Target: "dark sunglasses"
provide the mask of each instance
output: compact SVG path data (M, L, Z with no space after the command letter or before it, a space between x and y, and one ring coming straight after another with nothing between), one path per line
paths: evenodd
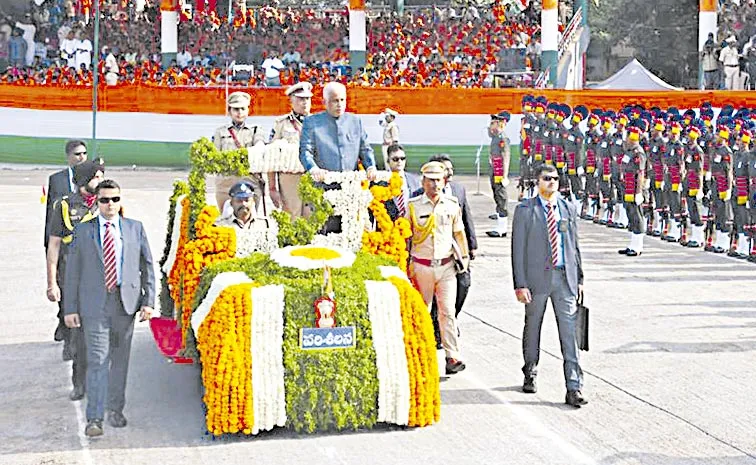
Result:
M84 152L75 152L72 154L79 156L88 154L87 153L87 151L82 151Z
M406 157L394 157L389 161L396 162L401 161L405 161L406 159Z
M104 197L98 198L98 202L101 204L107 204L111 202L116 203L120 202L121 198L120 196L115 196L113 197Z
M560 177L556 176L541 176L541 180L548 182L553 181L558 181Z

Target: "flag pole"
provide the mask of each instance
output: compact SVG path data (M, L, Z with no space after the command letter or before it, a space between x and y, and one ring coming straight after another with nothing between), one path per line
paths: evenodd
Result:
M92 141L91 143L93 151L92 157L96 157L99 156L96 145L97 141L96 129L97 125L98 94L99 78L99 65L100 61L99 38L100 10L100 0L94 0L94 40L93 61L94 65L92 70L93 74L93 88L92 111Z

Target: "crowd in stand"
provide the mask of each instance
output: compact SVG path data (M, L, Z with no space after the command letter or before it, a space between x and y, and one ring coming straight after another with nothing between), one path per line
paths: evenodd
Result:
M501 50L516 50L522 58L522 70L529 71L500 81L499 86L528 86L540 62L539 10L532 2L526 10L518 11L510 4L497 3L486 9L471 7L463 11L438 7L408 11L400 18L393 13L368 12L367 66L357 69L349 68L348 13L346 9L323 10L263 7L238 14L230 21L202 11L180 23L178 37L179 53L171 66L161 67L159 11L148 2L143 12L119 9L119 3L105 6L100 27L99 71L102 80L110 85L137 83L176 86L201 86L224 85L228 77L232 86L284 86L305 80L317 85L336 80L349 86L386 87L493 87ZM0 23L0 83L20 85L91 85L93 54L93 21L88 21L72 8L71 0L46 0L38 7L33 1L31 11L21 18L5 17ZM233 64L253 65L235 72Z
M704 74L704 87L708 89L751 90L756 89L756 0L725 0L718 3L719 37L710 34L701 53L701 61Z

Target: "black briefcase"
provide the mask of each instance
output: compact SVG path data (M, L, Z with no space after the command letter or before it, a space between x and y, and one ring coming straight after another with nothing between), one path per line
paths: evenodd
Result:
M589 350L589 309L584 304L584 294L581 292L577 300L577 322L576 326L578 347L580 350L587 351Z

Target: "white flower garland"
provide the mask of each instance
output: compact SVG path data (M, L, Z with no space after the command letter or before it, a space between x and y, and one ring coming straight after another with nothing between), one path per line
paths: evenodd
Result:
M180 234L181 223L183 212L183 207L182 202L186 195L180 195L176 201L175 208L175 212L173 220L171 239L171 243L168 255L162 269L165 274L169 274L172 269L176 259L178 245Z
M260 143L248 149L248 154L249 168L251 173L263 173L274 172L293 173L297 174L305 172L304 168L299 159L299 144L292 143L285 140L278 139L269 144L265 145Z
M217 275L213 280L207 293L192 315L191 320L191 325L195 332L195 334L199 334L199 328L205 318L209 313L213 304L223 290L231 286L244 283L250 283L253 281L243 272L225 272Z
M268 218L266 228L266 220L262 218L256 218L252 229L240 229L235 227L236 237L236 252L235 257L239 258L248 256L255 252L262 252L270 254L274 250L278 249L278 225L274 218Z
M385 279L392 277L396 277L406 280L404 281L409 281L407 273L403 271L397 266L378 266L381 276Z
M355 252L361 249L363 233L369 224L368 206L373 197L370 191L362 188L362 182L367 179L365 171L352 171L348 172L327 172L324 182L326 184L340 184L341 188L324 192L324 198L330 202L334 209L333 216L341 216L341 233L330 233L326 235L316 235L312 240L313 245L341 247Z
M254 418L252 434L256 434L260 431L270 430L277 426L285 426L287 418L286 409L283 357L284 301L284 285L270 285L251 289L252 310L250 346L252 365L252 395Z
M289 246L272 251L269 258L282 267L296 268L303 271L323 268L324 265L334 268L350 267L356 259L356 255L348 250L337 247L329 246L318 246L313 244L302 246ZM299 250L310 248L327 248L338 254L339 257L327 260L321 259L317 260L302 256L293 256L292 252Z
M373 343L376 353L376 360L379 384L378 407L378 421L402 425L408 424L411 399L409 374L405 348L402 322L400 297L396 287L388 281L365 281L368 298L368 309L371 322Z

